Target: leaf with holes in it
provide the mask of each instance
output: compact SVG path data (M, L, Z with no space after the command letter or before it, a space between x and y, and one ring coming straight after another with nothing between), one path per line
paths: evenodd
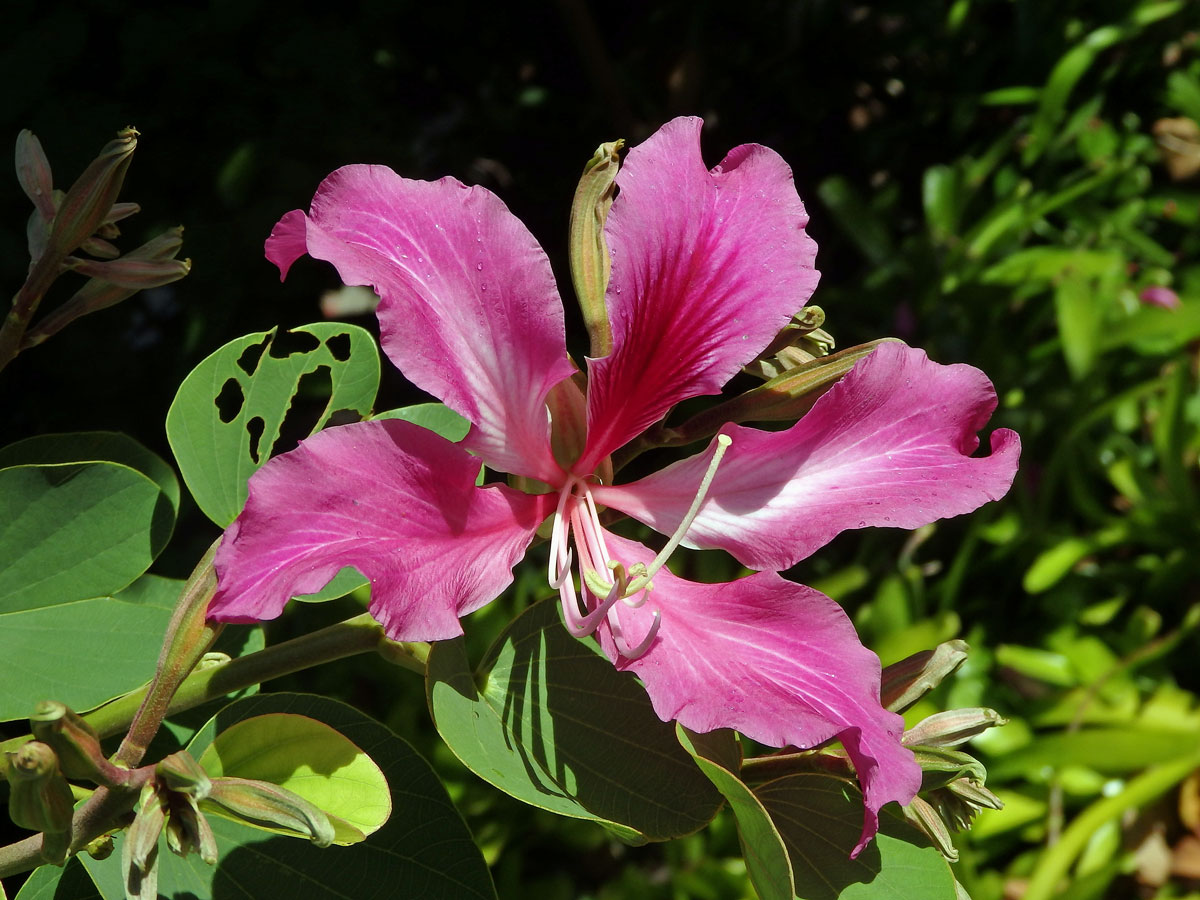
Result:
M287 418L289 436L302 438L323 428L337 412L353 413L354 421L368 414L378 389L380 366L374 339L361 327L338 323L315 323L277 335L275 330L248 335L230 342L203 360L183 381L167 414L167 435L184 480L201 510L218 525L225 528L240 512L247 495L247 480L270 456ZM313 403L314 380L321 389L319 402ZM296 425L308 409L310 421Z

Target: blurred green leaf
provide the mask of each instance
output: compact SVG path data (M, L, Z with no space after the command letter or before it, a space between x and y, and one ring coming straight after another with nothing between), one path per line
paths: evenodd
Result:
M371 334L354 325L321 322L292 329L280 337L275 330L248 335L228 343L201 362L183 381L167 414L167 435L184 480L201 510L220 527L228 526L244 506L247 480L269 457L293 406L302 396L302 379L325 375L332 389L309 434L326 426L334 413L346 411L358 418L368 415L379 384L379 358ZM279 350L296 342L300 349Z
M829 209L838 225L872 265L882 265L893 253L892 241L887 227L852 182L841 176L833 176L819 183L817 190L818 196Z
M1085 766L1102 773L1126 774L1194 752L1200 744L1200 733L1194 729L1162 730L1135 727L1115 728L1084 728L1076 731L1052 733L1037 737L1027 746L988 763L991 782L997 783L1032 776L1040 770L1050 771L1068 765Z
M663 840L693 832L713 819L722 799L677 741L673 727L656 717L644 689L630 675L619 673L596 649L570 636L559 621L557 600L540 602L527 609L501 633L476 673L471 671L462 639L435 643L428 658L427 695L437 729L454 754L483 779L526 803L570 817L594 820L628 841Z

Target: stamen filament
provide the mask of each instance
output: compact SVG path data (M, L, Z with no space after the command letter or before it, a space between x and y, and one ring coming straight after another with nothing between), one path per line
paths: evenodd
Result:
M728 435L718 434L716 440L717 444L713 457L701 482L697 493L690 507L677 528L664 547L650 564L645 575L634 580L629 587L630 594L638 592L646 588L652 578L665 564L673 552L682 541L704 502L721 460L732 441Z
M661 615L660 611L655 611L652 623L645 637L635 647L630 647L625 639L621 629L615 620L616 616L610 617L610 627L616 648L621 656L629 660L636 660L645 654L654 640L659 630L661 623Z

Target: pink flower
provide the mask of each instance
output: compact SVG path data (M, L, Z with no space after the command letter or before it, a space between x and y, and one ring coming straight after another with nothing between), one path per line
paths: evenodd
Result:
M588 359L585 391L566 352L563 312L547 256L496 196L448 178L432 183L404 179L382 166L350 166L334 172L319 186L309 214L293 210L277 224L266 247L283 274L304 253L334 263L346 284L372 286L378 292L382 347L408 378L472 422L467 439L456 445L406 422L382 420L328 429L265 465L251 480L247 505L224 539L216 560L221 588L209 611L218 620L255 620L277 616L292 595L319 590L343 566L356 566L371 581L371 611L394 640L438 640L462 634L459 619L503 592L541 522L553 514L549 581L560 593L566 624L574 635L595 634L614 665L641 677L659 716L701 732L727 726L772 746L810 747L838 736L855 764L865 797L865 827L855 854L872 838L882 804L912 800L922 773L900 739L904 723L879 703L880 665L833 600L776 575L847 529L881 525L909 528L975 509L1009 490L1020 445L1012 431L995 431L991 456L971 458L996 401L987 377L967 365L941 366L901 344L884 344L840 382L796 425L778 433L728 425L707 450L633 483L610 485L610 455L690 397L712 394L760 352L810 296L818 279L805 211L783 159L761 145L738 146L712 171L701 162L698 119L676 119L627 155L605 231L613 263L607 299L614 349L605 359ZM597 504L622 511L689 546L724 549L759 573L725 584L699 584L673 576L648 549L601 527ZM503 485L475 486L479 459L492 468L545 483L549 493L527 494Z
M1139 299L1144 305L1155 306L1172 310L1179 309L1182 304L1177 294L1169 288L1162 286L1150 286L1142 290L1139 295Z

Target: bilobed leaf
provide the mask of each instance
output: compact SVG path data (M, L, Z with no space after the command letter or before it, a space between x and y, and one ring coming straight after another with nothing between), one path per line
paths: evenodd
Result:
M111 461L87 461L56 464L22 464L0 470L0 614L63 604L119 591L144 573L168 540L174 523L173 503L157 482L134 468Z
M335 843L355 843L381 828L392 811L387 782L378 766L348 739L322 722L300 715L276 713L242 720L216 736L198 759L210 777L234 777L263 781L280 786L298 795L329 815L338 833ZM207 729L203 729L192 744L205 740ZM350 825L351 830L339 827L340 822Z
M462 639L435 643L428 660L427 695L437 729L455 755L478 776L526 803L567 816L596 821L628 841L664 840L692 832L709 822L722 802L719 794L676 740L672 726L657 719L645 692L631 676L619 673L589 645L572 638L560 624L556 602L543 601L527 609L499 636L477 673L472 673Z
M0 615L0 722L28 717L39 700L56 699L80 713L136 688L153 678L161 643L183 582L147 575L116 596L98 597Z
M245 503L247 480L268 458L305 376L325 371L333 389L311 432L322 429L334 412L347 410L362 418L369 412L379 385L379 356L371 334L356 326L333 323L318 323L291 329L289 335L307 336L312 349L299 349L282 356L273 355L275 341L284 341L273 331L248 335L230 342L203 360L184 380L167 414L167 435L183 477L199 507L222 528L234 519Z
M495 892L483 858L433 770L411 747L384 726L344 704L314 695L259 694L233 703L220 712L198 736L189 749L199 756L215 735L247 719L278 714L315 719L337 731L378 765L387 780L395 815L363 843L319 849L304 841L278 836L215 816L209 818L218 844L219 860L215 866L207 866L194 855L182 860L160 845L158 886L161 896L209 900L226 897L281 897L308 900L386 900L411 897L426 900L494 900ZM111 857L103 861L82 857L104 900L124 900L120 871L120 845ZM118 846L124 838L124 832L116 837Z
M947 863L937 850L926 845L919 833L892 815L881 815L881 831L855 860L848 857L862 830L862 796L852 782L833 776L813 773L788 776L757 787L754 792L781 835L791 861L797 899L812 900L956 900L955 881Z
M707 735L695 735L677 725L678 738L681 744L693 757L700 768L726 799L736 819L740 841L749 876L761 900L793 900L795 889L790 860L781 835L760 801L733 771L737 760L724 759L711 751Z

